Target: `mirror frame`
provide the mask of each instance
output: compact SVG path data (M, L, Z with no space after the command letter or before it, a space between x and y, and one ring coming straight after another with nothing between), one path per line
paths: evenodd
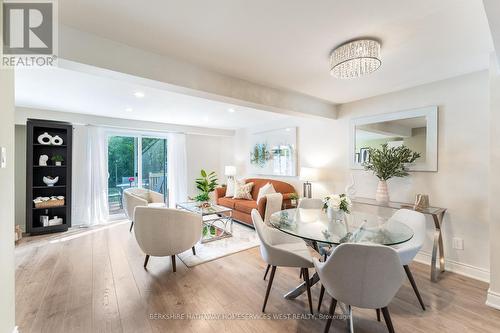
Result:
M426 161L422 163L414 163L409 167L409 171L425 171L434 172L438 171L438 106L430 106L426 107L414 109L391 113L377 115L360 117L351 119L350 124L350 141L349 156L351 169L364 170L363 166L359 163L355 163L356 133L356 126L401 119L421 117L425 117L427 122L426 139Z

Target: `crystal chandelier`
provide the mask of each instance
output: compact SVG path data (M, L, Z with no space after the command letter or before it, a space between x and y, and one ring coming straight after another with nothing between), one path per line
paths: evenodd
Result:
M348 79L357 78L371 73L378 69L381 65L380 52L380 43L374 40L363 39L349 42L338 47L331 53L330 60L330 72L334 77L342 79Z

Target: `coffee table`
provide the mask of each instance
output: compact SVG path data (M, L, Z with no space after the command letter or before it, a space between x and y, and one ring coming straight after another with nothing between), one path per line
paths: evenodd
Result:
M232 209L227 207L211 204L207 207L201 207L199 202L183 202L176 204L176 208L195 213L201 216L203 223L203 234L201 243L205 243L225 238L232 237L233 229Z

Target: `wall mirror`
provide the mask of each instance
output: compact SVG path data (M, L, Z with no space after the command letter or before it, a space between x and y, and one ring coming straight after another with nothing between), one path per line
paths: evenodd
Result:
M351 167L355 169L363 169L362 163L370 159L368 149L369 147L377 148L386 143L391 147L395 147L404 145L422 155L408 168L412 171L437 171L438 107L436 106L428 107L386 114L356 118L351 120L350 149L350 153Z

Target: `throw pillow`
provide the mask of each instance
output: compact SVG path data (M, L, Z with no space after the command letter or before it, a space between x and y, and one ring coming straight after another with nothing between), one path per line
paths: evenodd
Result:
M270 183L265 184L267 185L262 186L259 190L257 198L257 202L258 204L260 200L268 194L276 193L276 192L273 185Z
M228 179L226 190L225 197L233 197L235 192L235 180L233 179Z
M237 199L241 199L252 200L251 192L254 184L253 182L247 183L246 184L244 180L238 180L240 181L236 181L235 185L234 198Z

